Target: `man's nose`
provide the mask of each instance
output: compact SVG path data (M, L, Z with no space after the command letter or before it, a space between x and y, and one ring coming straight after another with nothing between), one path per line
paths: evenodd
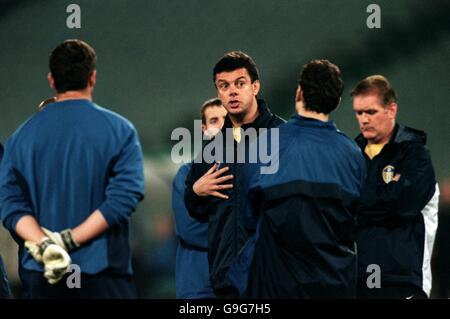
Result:
M364 112L361 116L361 122L364 123L368 123L369 121L369 116L366 114Z
M238 93L236 88L233 84L233 86L230 86L230 88L229 95L232 96L236 96Z

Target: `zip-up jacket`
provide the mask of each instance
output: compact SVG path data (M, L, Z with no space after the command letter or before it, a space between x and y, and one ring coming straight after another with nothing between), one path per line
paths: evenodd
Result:
M383 147L380 153L370 160L365 153L368 175L361 197L361 202L358 208L358 234L357 238L358 252L358 273L359 285L366 285L368 276L372 273L368 267L373 264L378 265L381 272L381 287L400 287L409 286L420 288L429 296L431 288L431 276L430 261L437 225L437 210L439 193L429 152L425 147L426 141L426 136L424 132L396 124L390 142ZM360 134L356 140L363 151L368 141ZM398 182L392 180L396 173L401 175Z
M249 181L249 206L253 215L258 216L257 232L249 241L230 269L229 278L233 284L244 296L254 298L354 298L356 285L355 214L356 205L365 176L365 166L364 159L358 146L349 138L338 130L333 122L326 122L295 115L289 122L279 127L279 168L275 174L259 174L260 164L247 166L246 175Z
M237 255L239 251L251 235L243 225L242 216L242 209L246 194L242 192L244 163L237 163L238 143L233 140L233 150L228 150L233 155L231 159L227 157L227 143L223 142L223 157L221 167L228 166L230 170L222 176L229 174L235 175L232 181L234 188L221 192L229 196L228 201L211 196L201 197L196 195L191 186L214 164L203 161L199 163L194 163L186 180L185 203L190 215L200 221L208 221L208 254L211 282L216 293L220 298L221 292L232 286L225 278L231 262ZM281 118L271 113L263 100L258 100L258 116L253 122L242 126L244 131L249 128L255 128L258 135L261 128L273 128L284 122ZM231 132L232 124L228 116L221 131L222 135L217 135L205 148L220 136L225 140L232 139ZM239 144L244 147L247 153L250 139L243 136Z

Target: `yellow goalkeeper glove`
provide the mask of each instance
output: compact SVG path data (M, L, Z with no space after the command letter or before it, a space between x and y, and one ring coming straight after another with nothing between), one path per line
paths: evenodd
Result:
M28 251L33 257L37 262L42 262L44 265L44 276L50 284L54 284L60 281L68 270L71 263L71 259L68 253L61 247L48 237L44 237L39 245L33 242L29 241L25 241L25 246Z

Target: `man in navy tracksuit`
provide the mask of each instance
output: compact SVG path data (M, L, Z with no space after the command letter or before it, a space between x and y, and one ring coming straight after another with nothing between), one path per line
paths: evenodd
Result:
M176 264L176 297L182 299L196 299L215 298L209 276L209 271L207 251L208 245L208 223L204 222L199 222L190 216L184 204L185 181L192 164L191 162L180 167L173 181L172 202L172 207L174 216L176 233L179 240L177 251ZM209 100L204 103L201 110L202 122L202 130L206 137L212 138L222 128L227 113L219 98L215 98Z
M48 77L50 85L56 92L56 102L48 104L19 127L6 143L0 174L0 198L2 205L1 216L4 224L19 245L19 271L26 298L136 298L136 292L132 278L131 255L129 243L129 217L143 197L144 184L142 152L136 130L128 120L93 103L92 95L96 80L96 52L85 42L78 40L67 40L55 48L50 55L50 72ZM71 290L64 277L69 261L78 266L71 271L81 270L79 284L73 278ZM24 250L24 243L29 251Z
M231 268L228 277L243 296L253 298L354 298L356 286L355 208L365 176L365 162L360 150L353 141L337 129L335 124L329 120L329 115L339 104L344 85L338 67L326 60L314 60L305 65L302 71L296 94L296 113L287 123L269 131L268 135L279 133L278 170L273 174L261 174L262 163L247 165L245 174L248 186L247 227L253 227L257 217L257 232L249 241ZM275 149L270 142L268 149Z
M242 190L243 177L242 175L244 163L238 161L238 149L248 150L248 144L253 137L241 133L252 129L258 134L261 128L269 128L278 126L283 120L271 113L265 102L257 97L260 87L258 70L253 60L245 53L238 51L233 51L222 57L216 64L213 71L213 79L219 97L227 110L228 114L221 132L204 149L218 141L218 136L231 143L224 142L222 147L217 152L216 162L220 162L221 168L216 164L209 163L204 160L198 163L194 163L186 180L185 203L190 215L199 221L208 223L208 256L211 282L215 293L218 298L226 298L236 296L233 288L226 278L226 274L233 259L238 253L251 234L243 227L242 214L242 205L245 194Z
M424 132L400 125L396 123L397 105L396 93L386 78L380 75L375 75L366 78L358 83L352 92L353 106L361 132L356 140L364 154L367 164L368 176L362 191L360 204L358 208L358 298L426 298L431 293L431 271L430 262L437 226L437 213L439 192L429 151L425 148L426 136Z

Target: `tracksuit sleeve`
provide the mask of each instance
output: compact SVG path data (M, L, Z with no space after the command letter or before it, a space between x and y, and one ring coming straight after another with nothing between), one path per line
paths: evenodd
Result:
M202 173L202 165L194 162L190 170L186 179L185 189L184 196L185 205L189 213L189 215L200 222L204 222L208 221L208 216L210 212L211 204L211 200L210 196L201 197L194 193L193 188L192 188L194 184L206 171Z
M393 181L387 184L380 184L375 188L371 189L367 189L363 192L361 200L365 205L365 211L369 213L394 215L401 218L414 218L425 206L432 197L435 190L435 176L429 152L423 145L417 146L411 145L406 149L404 161L398 172L401 176L398 182Z
M137 205L144 198L144 186L143 157L141 147L136 130L132 128L129 133L123 146L118 155L114 160L106 189L106 200L100 205L99 209L110 226L120 223L128 218L135 210Z
M28 195L26 182L19 172L14 168L12 160L12 152L9 140L6 144L4 156L1 162L0 175L0 192L1 218L6 229L7 229L11 232L15 232L17 222L25 215L34 215L29 196Z
M173 180L172 199L172 207L174 215L176 232L177 236L190 245L195 247L199 247L203 249L207 249L207 238L208 232L206 224L200 223L189 215L184 203L185 183L186 177L191 166L183 165Z

